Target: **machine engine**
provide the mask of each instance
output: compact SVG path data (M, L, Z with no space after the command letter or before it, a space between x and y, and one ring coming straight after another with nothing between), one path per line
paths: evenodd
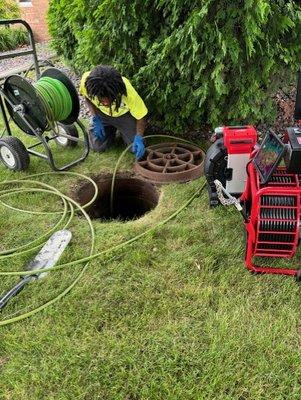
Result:
M217 195L214 180L219 179L228 192L237 197L241 195L245 187L247 175L246 170L246 166L250 158L250 155L257 141L257 132L253 126L225 126L216 128L214 138L215 142L209 149L205 157L204 166L205 175L208 183L208 189L210 206L214 207L218 205L219 201Z

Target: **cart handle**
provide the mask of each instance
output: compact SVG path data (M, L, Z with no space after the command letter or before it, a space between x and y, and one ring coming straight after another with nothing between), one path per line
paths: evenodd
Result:
M2 54L0 54L0 60L15 57L23 56L27 55L32 54L33 58L34 67L36 72L37 80L40 76L40 72L36 50L35 42L33 32L30 26L25 20L19 19L8 19L6 20L0 20L0 26L2 25L6 26L18 24L21 24L26 28L28 35L31 48L30 50L21 51L17 52L13 51L14 52L6 52Z

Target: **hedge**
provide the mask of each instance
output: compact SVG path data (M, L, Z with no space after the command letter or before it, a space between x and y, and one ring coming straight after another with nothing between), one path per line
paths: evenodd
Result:
M24 29L20 28L13 28L13 29L6 27L0 27L0 50L1 52L12 50L27 43L28 42L27 35ZM17 4L14 0L0 0L0 19L11 19L20 18L20 11Z
M7 19L18 18L20 15L19 9L17 3L13 0L0 0L0 13L1 19Z
M215 125L230 123L255 123L272 120L275 115L275 105L271 97L281 81L290 82L301 61L301 9L300 2L280 0L193 0L186 2L179 0L101 0L51 0L49 14L49 24L55 47L78 71L82 72L100 63L113 65L132 81L146 101L155 120L160 121L165 128L174 131L185 130L189 127L197 127L204 123Z

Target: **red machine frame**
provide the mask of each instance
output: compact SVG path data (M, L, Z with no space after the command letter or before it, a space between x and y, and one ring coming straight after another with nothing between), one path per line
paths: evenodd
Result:
M301 186L299 176L296 174L287 173L285 167L278 167L267 184L261 184L258 174L252 162L247 165L248 177L245 191L240 198L240 202L245 204L248 213L248 206L252 201L252 206L245 222L245 226L247 233L247 238L245 258L246 266L251 272L260 273L281 274L295 276L299 276L299 269L261 266L253 264L253 257L292 258L295 254L298 246L299 238L300 212ZM273 224L282 230L276 231L268 228ZM287 202L287 205L283 206L281 201Z

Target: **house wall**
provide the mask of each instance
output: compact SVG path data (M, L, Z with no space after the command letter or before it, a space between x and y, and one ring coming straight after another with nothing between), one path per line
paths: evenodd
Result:
M30 24L34 34L35 40L39 42L47 41L50 37L48 30L46 19L47 9L48 11L49 0L35 0L27 1L21 0L19 2L21 13L21 18Z

